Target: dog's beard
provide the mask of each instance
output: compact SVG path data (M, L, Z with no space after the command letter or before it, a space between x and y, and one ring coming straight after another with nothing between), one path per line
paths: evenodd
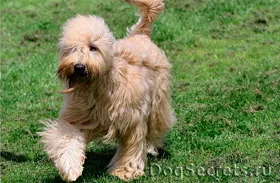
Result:
M64 83L65 83L65 89L61 90L60 93L70 93L77 90L84 89L88 88L89 84L97 82L109 69L111 65L112 64L107 64L106 61L102 60L102 57L99 58L101 59L97 59L93 61L92 60L82 63L85 64L85 70L83 71L79 71L74 69L75 63L72 63L65 61L60 64L57 71L58 78Z
M65 62L58 67L57 74L58 78L64 83L65 87L66 88L58 92L65 94L66 93L70 93L81 88L85 88L88 83L93 79L92 76L93 75L91 71L90 73L88 66L85 67L87 68L83 71L76 72L75 73L73 64L69 64L66 62Z

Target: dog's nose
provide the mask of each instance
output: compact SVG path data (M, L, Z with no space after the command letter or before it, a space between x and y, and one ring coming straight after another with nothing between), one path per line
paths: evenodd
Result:
M80 73L84 72L85 70L85 65L83 64L75 64L74 67L74 71Z
M74 75L82 77L87 76L86 66L83 64L78 63L80 64L75 64L74 67Z

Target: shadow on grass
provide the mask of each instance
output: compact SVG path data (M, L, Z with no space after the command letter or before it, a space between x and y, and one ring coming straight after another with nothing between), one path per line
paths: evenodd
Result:
M11 152L6 151L2 151L0 154L1 158L2 160L2 158L8 161L13 161L19 163L25 162L30 160L25 156L24 155L18 154Z
M77 183L78 182L83 182L82 179L87 177L92 178L92 177L97 178L104 175L105 174L107 174L106 170L107 168L106 166L108 165L110 161L113 157L115 152L115 149L112 149L105 152L88 152L86 155L87 158L85 162L84 169L81 179L78 179Z
M116 149L110 149L105 152L93 152L91 151L86 153L86 157L87 157L85 161L84 168L82 176L78 178L75 182L79 183L80 182L85 182L85 180L88 180L93 178L96 179L100 177L102 177L107 174L106 170L107 168L106 166L108 165L110 161L113 157L115 153ZM163 159L167 159L170 157L170 153L162 149L158 149L159 154L156 158L150 155L148 155L149 160L153 161L153 159L157 159L158 160ZM43 181L47 183L51 182L58 183L63 182L61 178L60 178L58 174L55 178L51 178Z
M105 173L106 175L106 166L107 166L114 155L115 151L114 149L103 152L93 152L91 151L86 153L86 158L84 166L84 169L81 177L78 178L76 182L86 182L84 181L88 179L97 178L103 176ZM58 175L53 178L49 178L44 181L45 183L49 183L52 182L57 183L64 182L57 173L57 174Z

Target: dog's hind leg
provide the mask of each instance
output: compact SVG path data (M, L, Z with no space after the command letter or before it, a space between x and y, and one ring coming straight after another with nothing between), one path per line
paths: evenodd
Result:
M147 152L150 154L155 156L158 155L157 149L162 147L164 138L170 130L174 124L175 122L175 117L172 109L170 103L169 94L170 96L169 90L167 86L169 82L161 81L161 86L165 86L163 85L166 84L166 87L162 87L165 89L158 89L157 94L152 103L152 108L150 117L147 124L148 129L146 138L147 142Z
M128 2L132 4L138 8L140 12L140 17L137 23L131 27L129 31L128 32L128 36L139 35L139 34L151 36L152 30L152 26L153 22L157 19L158 15L163 11L164 7L164 5L163 0L125 0Z
M38 132L41 137L41 142L43 143L44 147L50 158L54 163L59 172L60 175L64 180L69 182L74 181L82 174L85 157L86 141L85 134L80 130L65 122L61 121L49 121L45 122L46 126L43 132Z
M174 123L175 119L175 118L171 109L171 108L168 103L164 103L167 101L162 101L159 105L159 107L156 112L155 114L155 118L150 120L148 123L148 127L147 138L146 137L147 143L147 152L152 155L154 156L158 155L157 149L162 147L164 138L172 127Z

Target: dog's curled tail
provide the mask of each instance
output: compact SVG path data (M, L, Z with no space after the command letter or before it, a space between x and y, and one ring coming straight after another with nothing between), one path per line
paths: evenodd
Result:
M152 31L152 25L155 21L160 13L163 11L164 7L164 5L163 0L125 0L128 2L132 4L137 7L140 12L140 17L137 23L131 27L128 31L128 36L139 35L148 35L150 38Z

